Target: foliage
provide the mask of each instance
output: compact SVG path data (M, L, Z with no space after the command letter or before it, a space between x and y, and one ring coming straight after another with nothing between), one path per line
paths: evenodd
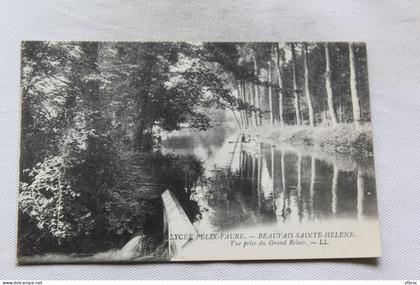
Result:
M103 51L101 73L108 81L104 86L104 92L112 98L110 112L114 113L114 124L118 125L128 133L135 149L143 151L150 151L153 147L154 130L158 127L167 131L176 130L185 125L202 130L208 129L211 125L210 119L206 115L202 108L231 108L252 109L250 105L239 101L231 94L232 90L226 87L223 80L216 75L213 69L214 65L209 55L204 52L202 47L183 43L120 43L100 45Z
M31 184L21 182L20 187L20 203L22 211L36 220L38 228L43 229L45 228L50 231L53 236L59 239L64 239L70 234L71 226L64 218L64 206L72 204L75 197L80 195L72 190L71 187L63 178L62 170L64 166L64 161L63 157L57 156L46 158L42 163L38 163L32 170L27 170L28 174L33 180Z
M156 153L150 154L144 157L144 163L151 166L151 167L158 178L158 182L164 185L164 189L170 189L180 202L191 221L195 221L201 216L197 202L190 199L191 191L193 187L201 177L204 171L202 162L192 155L181 156L172 154L163 154L157 151Z
M325 128L321 131L316 133L315 138L318 145L331 152L350 153L356 153L369 155L373 155L372 135L370 125L365 124L363 127L356 130L350 125L346 124L342 124L335 128Z

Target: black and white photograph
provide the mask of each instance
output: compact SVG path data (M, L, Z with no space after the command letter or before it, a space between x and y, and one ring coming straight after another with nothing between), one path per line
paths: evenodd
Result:
M54 263L143 262L346 258L380 257L380 246L368 76L368 46L361 42L160 42L22 41L21 46L21 124L17 250L17 259L20 264Z

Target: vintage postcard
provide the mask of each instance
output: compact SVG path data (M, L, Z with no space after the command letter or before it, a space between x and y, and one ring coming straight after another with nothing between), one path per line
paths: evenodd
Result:
M122 262L195 261L287 259L355 258L380 256L380 246L370 112L366 47L365 43L272 42L60 42L24 41L22 45L21 90L21 142L17 252L19 263Z

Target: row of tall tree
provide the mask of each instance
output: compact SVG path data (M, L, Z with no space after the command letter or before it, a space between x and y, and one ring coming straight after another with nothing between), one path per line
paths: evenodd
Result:
M220 61L220 65L226 70L230 70L236 96L245 103L255 107L250 111L237 111L235 115L239 126L243 128L264 124L295 125L306 124L312 126L324 123L334 127L339 123L346 123L353 122L357 128L365 121L370 121L368 85L367 81L366 48L364 44L356 43L292 43L283 44L277 43L253 43L235 44L237 51L233 58L237 65L228 61ZM232 55L229 51L229 44L217 44L220 49L219 54Z

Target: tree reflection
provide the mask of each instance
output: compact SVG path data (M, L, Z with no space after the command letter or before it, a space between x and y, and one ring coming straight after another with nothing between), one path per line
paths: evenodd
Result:
M376 203L374 194L374 182L373 177L367 176L361 167L349 170L347 166L342 170L340 163L335 164L330 160L319 159L317 155L290 149L285 149L272 145L237 142L232 157L238 157L235 167L213 169L213 176L208 186L209 195L208 200L214 210L211 222L220 229L229 229L233 227L254 225L276 221L277 224L292 223L306 223L312 221L331 218L350 217L356 216L362 218L367 215L371 215L373 211L364 210L365 206ZM366 194L368 186L370 195Z

